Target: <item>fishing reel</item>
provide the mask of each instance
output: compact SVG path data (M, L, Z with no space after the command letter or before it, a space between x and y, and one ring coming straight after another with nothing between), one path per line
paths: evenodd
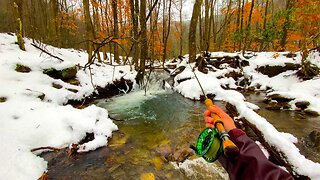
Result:
M204 158L207 162L211 163L218 159L220 155L224 154L223 153L223 150L222 143L220 139L220 133L214 128L207 128L203 130L198 137L197 141L195 145L196 146L191 145L190 148L192 148L195 152L197 156Z

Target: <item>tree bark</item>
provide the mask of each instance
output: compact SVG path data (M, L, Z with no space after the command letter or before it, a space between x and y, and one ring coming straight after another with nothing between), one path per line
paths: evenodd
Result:
M147 47L147 36L146 17L146 0L140 0L140 27L141 31L140 42L141 51L140 52L140 65L139 70L137 76L137 80L140 85L144 84L143 83L145 72L145 64L147 57L147 52L148 54Z
M294 4L293 0L287 0L286 2L285 19L284 26L283 24L282 31L282 36L280 42L280 49L278 50L283 51L285 50L285 48L287 41L288 30L290 25L290 21L291 9L292 8Z
M21 0L15 0L17 1L13 2L14 11L16 22L16 35L18 44L20 49L24 51L25 51L25 48L23 38L23 26L21 16L22 18L22 4Z
M171 19L171 10L172 0L169 0L168 15L168 23L167 27L164 30L166 29L163 34L164 38L163 40L164 40L163 56L163 64L162 64L164 68L164 65L167 54L167 46L168 38L170 33Z
M116 40L119 36L119 32L118 21L117 2L118 4L117 0L112 0L111 6L112 4L113 18L113 36ZM119 54L119 49L117 44L113 43L113 49L114 57L114 61L119 64L120 63Z
M245 33L246 31L245 35L244 44L243 52L244 54L248 46L247 45L248 43L247 42L249 37L251 33L251 22L253 10L254 6L255 0L252 0L251 4L251 8L249 14L247 25L246 29Z
M194 5L191 19L189 31L189 62L191 63L196 61L196 52L197 54L196 45L196 32L198 20L201 12L201 8L202 0L196 0Z
M93 39L92 32L93 31L92 24L90 16L89 4L89 0L83 0L83 4L85 20L86 30L87 49L88 57L88 62L92 60L93 47L92 43Z

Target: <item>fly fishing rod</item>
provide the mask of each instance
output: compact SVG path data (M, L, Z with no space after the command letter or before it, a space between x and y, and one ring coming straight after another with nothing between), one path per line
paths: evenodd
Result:
M212 162L216 160L222 152L224 153L226 157L230 158L234 157L239 154L239 149L229 138L229 136L226 131L223 123L218 115L214 113L210 113L212 118L215 129L210 128L206 128L205 130L201 132L198 138L196 145L191 147L195 151L197 155L202 157L209 162ZM214 107L213 101L207 97L201 84L196 74L193 69L192 70L196 79L205 98L205 102L204 102L208 109L210 109L213 105ZM221 145L221 140L222 142L222 148ZM193 67L189 64L191 68Z

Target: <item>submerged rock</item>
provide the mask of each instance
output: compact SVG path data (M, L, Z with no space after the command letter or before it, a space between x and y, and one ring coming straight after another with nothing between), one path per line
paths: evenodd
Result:
M305 109L304 112L310 115L315 116L319 116L320 114L316 111L311 110L309 109Z
M266 109L271 110L279 110L286 109L290 109L290 105L286 102L280 102L274 101L270 101L270 102L266 107Z
M183 148L179 148L175 151L173 153L170 160L172 161L181 162L185 161L188 157L192 156L194 153L192 149L188 147L181 147Z

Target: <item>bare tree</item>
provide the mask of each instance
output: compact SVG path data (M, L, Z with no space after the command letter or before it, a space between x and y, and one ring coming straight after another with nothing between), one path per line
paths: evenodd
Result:
M196 58L196 51L197 53L196 46L196 31L199 17L201 12L201 8L202 0L196 0L193 9L193 11L190 24L189 33L189 62L195 62Z

